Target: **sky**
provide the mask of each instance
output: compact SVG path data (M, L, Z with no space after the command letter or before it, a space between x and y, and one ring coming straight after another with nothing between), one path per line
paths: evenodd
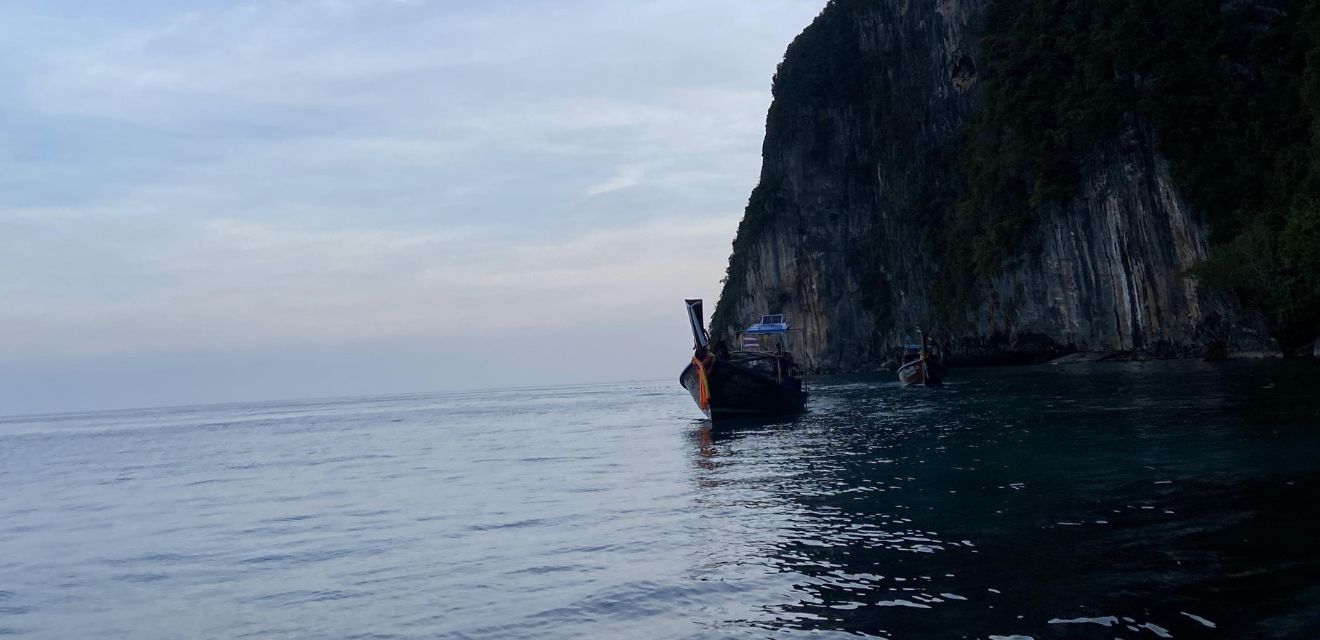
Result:
M788 43L820 12L825 0L517 0L490 2L407 0L201 0L192 2L9 0L0 12L0 229L0 415L201 403L676 378L691 349L682 298L716 300L738 221L757 176L772 75Z

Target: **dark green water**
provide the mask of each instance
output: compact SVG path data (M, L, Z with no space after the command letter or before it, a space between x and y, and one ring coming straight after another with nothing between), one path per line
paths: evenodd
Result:
M797 419L713 434L677 381L304 402L243 404L0 419L0 634L29 638L705 638L868 637L902 639L1320 638L1320 369L1313 364L1278 362L1171 362L953 371L946 387L903 389L890 376L812 379L811 412Z
M1132 638L1145 637L1320 638L1320 376L1310 363L1235 363L1164 362L957 371L943 389L900 389L868 379L817 381L813 415L772 429L722 435L696 433L698 477L712 490L709 499L755 513L754 504L778 504L784 515L753 553L728 559L732 566L757 562L800 578L764 628L818 629L897 638Z

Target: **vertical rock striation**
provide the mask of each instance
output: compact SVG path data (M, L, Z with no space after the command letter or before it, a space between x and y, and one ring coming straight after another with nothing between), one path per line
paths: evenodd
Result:
M1119 138L1098 146L1081 161L1081 186L1073 200L1046 209L1008 268L997 276L976 282L975 301L951 314L937 282L941 265L932 255L916 214L945 177L927 170L958 146L976 102L978 35L987 0L834 0L789 48L775 80L774 100L768 115L761 177L739 229L722 297L712 319L712 332L730 339L741 324L763 313L786 312L798 330L793 347L806 367L817 372L875 370L889 363L897 344L914 336L916 327L933 327L956 360L967 362L1031 361L1068 352L1125 350L1156 356L1198 355L1216 340L1257 349L1267 340L1256 322L1238 320L1229 301L1200 292L1184 272L1206 255L1206 230L1173 184L1168 165L1157 153L1150 129L1132 118Z

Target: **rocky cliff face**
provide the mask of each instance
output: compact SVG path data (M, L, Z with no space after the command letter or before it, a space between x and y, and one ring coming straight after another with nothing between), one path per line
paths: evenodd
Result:
M1157 154L1151 130L1132 118L1119 138L1098 146L1080 162L1080 188L1070 201L1046 208L1008 267L995 277L978 279L972 301L951 314L937 282L941 265L929 249L928 233L913 216L942 178L928 171L936 159L958 145L976 102L978 41L986 0L893 0L882 2L835 0L790 47L775 82L775 100L768 115L761 182L752 196L735 245L724 292L712 321L713 333L731 338L741 324L764 313L785 312L799 331L793 347L806 367L817 372L877 370L891 361L895 346L915 336L916 327L933 329L955 359L964 362L1021 362L1078 351L1131 351L1154 356L1197 355L1219 341L1238 348L1260 348L1268 341L1258 321L1236 312L1228 300L1201 292L1183 273L1206 255L1206 229L1173 184L1168 164Z

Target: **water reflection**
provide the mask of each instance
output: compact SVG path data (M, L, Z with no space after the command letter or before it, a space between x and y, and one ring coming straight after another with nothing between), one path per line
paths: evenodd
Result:
M1282 370L1268 388L1251 366L1158 363L1086 367L970 371L942 389L910 391L883 380L817 381L811 413L789 422L729 432L690 431L697 508L720 543L694 572L699 579L758 585L761 601L708 624L717 629L729 624L783 631L812 630L897 638L966 637L1202 637L1212 629L1242 637L1320 637L1320 553L1312 547L1320 528L1308 505L1320 486L1314 369Z

